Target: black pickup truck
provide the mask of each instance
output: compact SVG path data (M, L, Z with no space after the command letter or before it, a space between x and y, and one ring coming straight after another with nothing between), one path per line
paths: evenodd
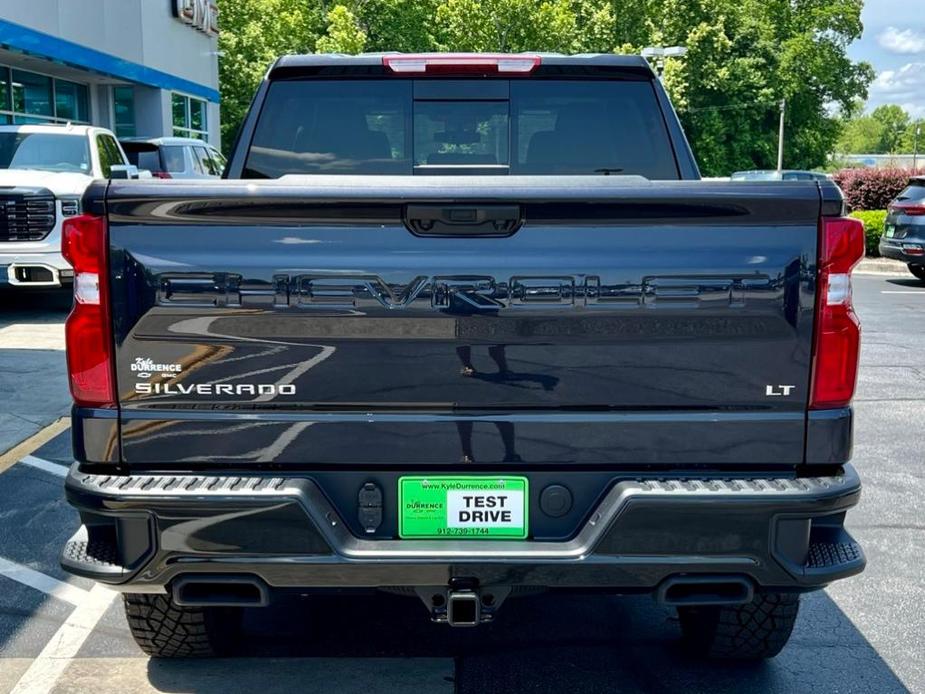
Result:
M851 305L850 272L865 250L862 227L844 216L840 191L828 182L703 182L665 91L641 57L387 54L291 56L277 60L258 91L222 181L99 181L86 192L82 215L66 222L63 251L76 270L75 307L66 325L75 459L65 490L83 525L63 550L62 566L122 590L131 631L146 653L159 656L211 655L230 645L244 608L263 606L286 591L383 590L406 594L436 621L463 627L503 619L503 602L536 590L645 594L678 611L684 639L700 655L757 659L776 655L790 636L801 594L862 571L866 559L843 525L861 490L849 461L860 330Z

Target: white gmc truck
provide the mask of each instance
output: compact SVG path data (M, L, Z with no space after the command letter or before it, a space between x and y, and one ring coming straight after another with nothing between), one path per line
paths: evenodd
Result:
M95 179L128 174L128 160L112 132L96 126L50 125L0 125L0 287L27 288L52 288L73 283L73 271L61 254L61 229L64 219L80 214L80 200L89 184Z

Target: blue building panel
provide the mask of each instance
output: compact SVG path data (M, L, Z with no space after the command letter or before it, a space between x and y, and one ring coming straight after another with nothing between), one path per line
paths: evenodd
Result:
M221 97L216 89L106 53L7 21L0 19L0 45L75 67L81 68L131 82L171 91L177 91L218 103Z

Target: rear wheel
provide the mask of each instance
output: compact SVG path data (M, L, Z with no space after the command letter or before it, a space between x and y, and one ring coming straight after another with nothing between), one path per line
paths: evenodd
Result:
M166 595L128 594L123 596L126 615L130 630L135 641L146 654L157 657L206 657L222 654L228 650L240 628L241 608L221 607L180 607Z
M678 607L683 640L688 648L696 654L704 657L722 659L754 660L775 657L789 640L797 616L799 605L799 595L787 593L765 593L756 595L752 602L737 606Z
M925 281L925 265L915 265L909 264L908 268L913 275L921 281Z

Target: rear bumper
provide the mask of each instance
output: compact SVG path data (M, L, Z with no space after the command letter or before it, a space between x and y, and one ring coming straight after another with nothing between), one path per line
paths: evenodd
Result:
M482 585L494 585L649 591L673 576L694 573L744 576L763 588L810 590L864 570L864 554L843 527L844 513L860 499L860 480L850 465L834 476L807 478L663 478L647 480L617 478L574 537L564 541L415 540L363 539L352 534L312 477L152 475L118 476L87 474L74 464L66 481L67 500L81 512L83 526L66 546L61 559L64 569L134 592L162 592L178 577L194 574L245 574L257 577L272 588L366 588L446 585L454 578L474 578Z
M915 265L925 265L925 239L918 236L911 236L906 238L896 240L890 239L882 238L879 244L878 249L881 256Z

